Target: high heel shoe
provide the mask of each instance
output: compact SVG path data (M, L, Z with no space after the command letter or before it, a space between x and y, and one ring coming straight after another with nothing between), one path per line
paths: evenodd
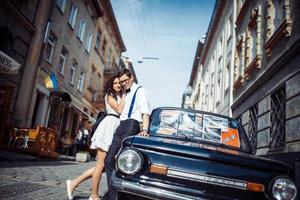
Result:
M71 200L73 199L72 194L73 191L71 191L71 180L67 180L66 182L66 186L67 190L68 199Z

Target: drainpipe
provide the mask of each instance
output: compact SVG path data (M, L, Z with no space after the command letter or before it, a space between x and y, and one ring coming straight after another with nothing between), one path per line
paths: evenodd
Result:
M233 11L231 12L233 13L232 20L232 43L231 66L232 66L230 70L230 89L229 106L229 117L232 117L232 109L231 107L233 103L233 92L234 74L234 68L235 54L236 38L235 27L236 13L237 1L232 1L233 3L233 8L232 6Z
M48 1L40 0L38 6L37 12L35 20L34 25L36 29L32 37L28 52L27 59L25 64L19 92L17 96L16 111L15 115L18 119L17 120L16 125L22 127L29 127L31 122L31 115L30 111L33 93L35 90L35 85L36 75L38 71L39 64L39 60L42 53L43 41L45 29L52 10L53 1Z

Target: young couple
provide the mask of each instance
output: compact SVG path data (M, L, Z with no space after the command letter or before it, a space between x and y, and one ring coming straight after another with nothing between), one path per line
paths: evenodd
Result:
M92 177L92 191L89 200L99 200L98 190L103 168L105 167L109 189L107 194L105 194L104 199L115 199L115 195L116 195L110 187L110 179L115 166L115 157L121 145L122 140L128 136L138 134L142 136L148 136L150 108L146 90L140 86L136 84L130 70L126 69L122 69L119 74L107 82L105 90L105 102L107 115L99 124L91 140L91 148L97 150L97 161L96 166L87 170L75 179L66 181L67 189L67 193L69 200L73 199L72 194L76 187L82 182ZM142 132L140 129L140 123L142 123Z

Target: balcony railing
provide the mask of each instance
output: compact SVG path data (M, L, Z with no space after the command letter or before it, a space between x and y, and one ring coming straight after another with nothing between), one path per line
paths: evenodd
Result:
M119 70L125 67L126 66L122 66L122 64L118 65L117 63L111 62L106 62L104 66L104 75L105 75L109 77L117 73L118 73Z

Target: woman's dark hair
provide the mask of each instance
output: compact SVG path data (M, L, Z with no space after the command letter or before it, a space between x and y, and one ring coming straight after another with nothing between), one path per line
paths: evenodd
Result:
M107 95L111 95L116 99L117 99L117 95L118 95L114 89L113 88L113 83L116 78L119 78L119 75L117 74L116 73L113 77L108 80L105 84L104 92L104 96Z

